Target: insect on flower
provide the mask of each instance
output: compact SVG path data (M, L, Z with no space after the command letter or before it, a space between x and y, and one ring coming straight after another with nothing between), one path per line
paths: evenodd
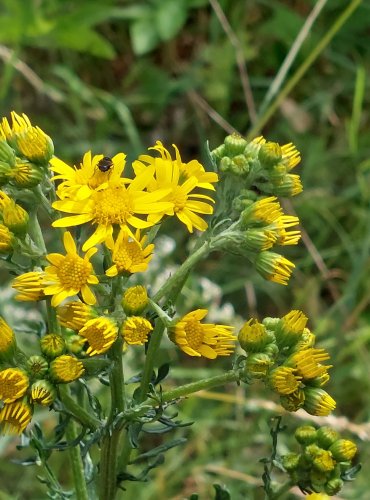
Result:
M98 163L97 166L101 172L108 172L113 166L113 162L111 158L109 157L104 156Z

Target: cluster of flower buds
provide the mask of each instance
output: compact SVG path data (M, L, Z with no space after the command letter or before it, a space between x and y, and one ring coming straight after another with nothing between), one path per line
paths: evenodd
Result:
M125 344L130 345L142 345L146 343L153 328L151 323L146 318L138 315L148 306L147 290L142 286L129 287L124 293L121 306L121 318L118 322L108 316L99 315L96 309L80 301L67 302L57 308L57 317L60 333L46 333L39 341L39 352L26 355L17 345L15 334L4 319L0 317L0 399L4 405L0 411L0 424L1 432L7 434L21 434L31 420L35 405L50 406L57 396L57 385L73 382L84 375L89 368L84 366L84 360L94 356L103 355L110 349L120 333Z
M273 142L268 142L262 137L258 137L250 142L235 133L226 137L223 144L211 152L212 157L217 163L220 172L231 174L245 179L255 186L261 192L272 195L286 197L290 197L299 194L302 190L302 186L299 175L289 173L300 163L300 154L292 143L281 146L277 143Z
M84 372L83 364L73 353L65 339L59 334L49 333L42 337L39 344L40 353L27 356L18 348L14 332L4 319L0 317L0 399L3 403L0 413L0 424L2 433L11 434L21 434L32 419L34 405L50 406L55 400L57 393L57 385L61 383L69 383L79 378Z
M288 453L282 457L282 464L293 482L299 486L303 491L307 491L314 492L312 498L326 498L326 495L332 496L335 495L342 489L344 481L349 480L348 472L353 466L353 459L357 451L356 443L346 439L342 439L338 432L330 427L326 426L316 429L312 426L300 426L295 433L295 438L301 447L300 453ZM315 493L324 495L315 497Z
M20 189L25 188L32 188L38 185L48 173L48 163L54 152L54 147L51 138L44 133L39 127L32 126L28 117L24 114L21 116L12 111L12 123L10 124L6 118L3 118L0 124L0 185L8 184Z
M262 323L252 319L245 323L239 332L238 339L242 348L247 354L244 367L246 379L263 379L268 387L269 387L280 396L280 403L285 409L292 412L302 408L312 415L321 416L329 415L335 408L335 400L322 388L329 380L328 369L332 366L322 364L329 359L329 354L323 349L315 348L315 335L306 327L307 317L300 311L294 310L281 318L265 318Z

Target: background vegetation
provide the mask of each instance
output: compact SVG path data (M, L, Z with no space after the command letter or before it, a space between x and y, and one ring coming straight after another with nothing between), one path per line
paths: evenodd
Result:
M283 143L293 141L304 158L299 169L305 189L287 208L296 212L303 224L303 243L288 254L298 267L287 288L265 282L242 259L216 256L199 271L211 281L192 279L183 307L218 305L225 320L286 314L290 309L300 308L310 317L310 326L331 354L334 367L328 389L339 405L331 423L359 442L362 463L369 463L370 413L369 351L370 333L370 291L369 268L370 228L369 205L370 150L369 135L370 4L366 1L242 0L148 0L136 1L0 0L0 97L2 117L11 111L24 112L54 139L56 154L68 162L78 162L87 149L110 156L122 150L132 159L160 138L167 146L176 143L185 159L204 158L205 140L214 149L231 130L255 136L262 132L266 138ZM281 410L259 386L246 390L233 387L223 392L203 393L182 403L179 417L185 422L195 421L195 425L175 431L188 439L184 445L168 453L165 464L151 472L151 483L129 483L126 498L151 499L183 499L198 491L202 499L212 498L212 482L225 483L234 498L262 499L261 478L263 467L257 460L270 454L269 420ZM1 498L44 499L45 490L35 477L42 472L35 467L23 468L9 461L19 457L14 440L0 439ZM166 384L216 372L223 364L190 360L169 350L163 356L172 363L172 375ZM366 471L340 494L343 499L367 498L370 484ZM300 413L283 417L288 430L281 438L279 452L286 451L293 429L308 417ZM51 461L67 489L70 485L64 453L58 453ZM173 263L172 240L163 240L161 265ZM170 233L179 249L186 247L185 233L177 228ZM342 11L360 4L343 24L336 22ZM282 66L288 55L289 67L279 85ZM4 286L0 307L5 307L7 292ZM287 89L283 87L293 74L297 77ZM176 251L176 259L180 261L186 250ZM39 416L50 426L47 414ZM288 498L300 497L297 491Z

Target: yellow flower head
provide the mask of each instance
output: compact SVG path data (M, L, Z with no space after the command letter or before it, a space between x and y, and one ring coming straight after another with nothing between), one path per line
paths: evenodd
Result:
M320 449L313 458L312 464L315 469L322 472L328 472L332 471L335 467L335 462L333 459L331 452L327 450Z
M357 451L357 447L355 443L349 440L343 439L338 439L331 445L329 449L335 459L339 462L348 461L352 460L355 455Z
M261 224L265 225L272 224L283 216L283 210L280 204L275 196L263 198L253 203L245 209L242 213L241 218L242 226L245 227L252 224Z
M112 346L118 335L118 329L115 323L108 318L101 317L88 320L84 327L80 329L79 334L80 336L84 337L85 341L88 342L87 354L91 356L104 353Z
M312 493L305 497L305 500L330 500L331 497L324 493Z
M49 382L45 380L38 380L32 384L30 392L31 402L39 404L43 406L50 406L54 401L56 397L56 390L54 386Z
M106 276L113 277L119 274L132 274L138 272L145 272L152 257L152 254L154 247L153 243L146 246L146 236L140 236L140 231L136 230L135 237L131 236L126 228L125 228L120 231L114 244L108 241L108 245L112 248L112 260L114 264L106 271Z
M17 401L9 404L5 404L3 408L0 411L0 426L2 434L18 435L22 433L30 422L32 417L32 410L30 406L26 403L21 401Z
M81 361L71 355L62 355L53 360L50 364L50 374L55 382L60 383L68 383L78 379L78 378L82 376L85 370Z
M271 386L278 394L282 395L286 395L294 393L300 386L301 377L298 376L295 369L289 367L281 366L270 372L269 377L269 382Z
M133 164L134 172L138 174L148 171L149 167L154 167L154 177L148 186L148 190L154 192L158 189L165 189L170 191L165 199L173 203L174 207L174 214L181 222L185 224L189 232L193 232L194 228L203 231L208 227L207 223L197 214L213 214L213 206L209 203L215 203L212 198L203 194L195 193L191 193L197 188L214 190L213 184L218 181L218 177L216 173L212 172L206 172L204 168L198 161L194 160L186 164L182 162L178 149L174 144L175 158L173 160L168 150L164 148L161 142L157 141L156 145L151 148L160 153L161 157L152 157L148 155L142 155ZM173 215L163 210L163 213L150 216L150 220L157 222L165 215Z
M125 342L130 345L144 345L147 341L149 335L153 329L153 327L150 322L146 319L142 317L136 316L132 316L125 320L122 326L122 335Z
M279 320L275 332L276 339L279 347L292 346L296 344L302 338L303 332L306 326L308 319L301 311L297 310L292 310L287 314Z
M309 414L317 416L327 416L336 408L336 404L333 398L324 390L320 388L310 387L306 386L304 389L305 397L305 401L303 407Z
M22 274L14 279L12 284L12 288L16 289L19 293L15 297L16 300L23 301L37 301L42 299L45 297L44 290L44 272L35 271Z
M94 309L90 306L80 301L73 301L65 304L57 308L57 317L60 324L65 327L77 331L81 329L85 325L88 320L92 319L95 315Z
M270 281L278 283L283 285L287 285L292 272L295 266L292 262L280 255L273 252L267 251L259 253L256 259L255 263L257 271L266 279Z
M54 147L51 138L47 135L38 127L33 127L29 119L26 114L19 115L13 111L11 114L12 118L12 127L6 118L3 118L0 128L3 134L11 145L15 147L22 155L31 161L40 162L48 162L54 151Z
M10 403L22 397L26 392L29 386L29 378L25 372L17 368L9 368L0 371L0 399L5 403Z
M16 345L16 341L15 336L13 331L3 318L0 315L0 359L6 359L12 355L14 351Z
M52 225L56 227L68 227L90 222L97 227L92 235L83 245L83 250L85 251L96 245L112 238L114 225L123 228L130 226L139 229L150 227L159 220L147 221L147 215L154 214L173 213L173 203L161 200L168 194L169 190L160 189L150 193L143 191L153 176L153 168L149 169L138 176L126 187L122 179L110 180L91 192L89 199L75 200L63 199L52 204L55 209L75 215L73 215L56 220ZM138 217L138 215L146 218Z
M144 286L138 285L139 286L130 287L126 289L123 295L122 301L122 305L126 314L129 315L137 315L141 313L145 309L148 304L148 296L146 288Z
M6 254L11 252L13 248L14 240L14 236L12 232L8 229L8 227L3 224L0 223L0 254Z
M280 398L280 403L284 409L290 412L294 412L303 407L305 400L305 394L304 390L299 388L294 392L290 394L286 395L281 395Z
M88 261L96 252L97 248L91 248L83 258L78 255L75 243L70 232L66 232L63 239L66 252L66 256L56 253L48 254L46 257L52 265L45 268L45 276L44 281L45 283L44 294L53 296L51 302L54 307L58 306L62 301L68 297L81 293L83 299L87 304L92 305L96 303L96 297L90 289L89 285L98 283L98 278L94 275L92 264Z
M53 177L53 180L61 180L62 182L58 185L57 192L58 196L62 199L69 198L75 200L85 200L90 197L92 191L104 184L109 180L116 180L120 178L125 166L125 161L126 155L120 152L111 159L112 166L107 171L102 171L99 167L99 163L103 158L102 154L93 156L89 150L84 156L79 168L75 167L71 167L61 160L55 157L51 159L50 163L52 171L58 174Z
M214 359L218 356L226 356L231 355L235 347L234 344L236 338L233 334L233 327L214 324L202 324L201 321L209 312L205 309L198 309L187 314L177 321L170 334L171 340L178 345L180 349L190 356L203 356L209 359Z
M299 194L303 191L303 186L299 175L293 174L285 174L282 178L275 182L273 189L273 193L278 196L283 197L290 197L295 196Z
M328 369L332 367L332 365L322 365L321 363L331 358L325 349L310 348L306 348L308 349L303 349L293 354L289 359L289 364L294 364L300 376L307 380L316 378L321 376L326 373Z

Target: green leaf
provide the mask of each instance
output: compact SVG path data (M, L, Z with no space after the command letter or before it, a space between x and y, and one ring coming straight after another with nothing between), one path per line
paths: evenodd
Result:
M115 56L115 52L110 42L101 35L94 31L86 27L82 27L79 29L72 25L71 29L66 30L66 29L61 30L57 29L52 33L50 33L50 38L46 39L44 46L50 46L50 39L54 39L54 45L58 48L66 48L106 59L113 59Z
M145 54L149 52L157 46L160 41L160 39L155 27L152 16L150 16L141 18L133 23L130 27L130 34L134 53L137 55L141 55Z
M187 8L185 0L179 0L175 1L171 0L162 0L156 10L154 20L159 37L163 41L167 41L174 37L179 32L186 22L187 14Z

